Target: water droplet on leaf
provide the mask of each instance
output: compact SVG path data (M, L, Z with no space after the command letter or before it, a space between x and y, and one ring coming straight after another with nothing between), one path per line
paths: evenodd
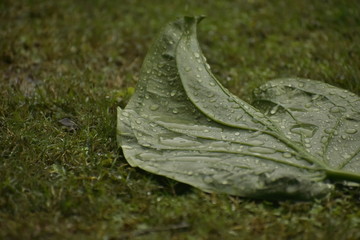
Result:
M252 140L247 143L254 146L260 146L264 144L264 142L259 140Z
M312 107L312 103L310 102L308 103L307 104L306 102L305 107L308 108Z
M279 105L274 106L271 110L270 113L271 115L272 113L272 115L276 113L278 111Z
M275 149L260 147L251 147L250 146L249 151L256 153L269 154L275 153L276 151Z
M155 111L158 109L159 109L159 105L158 104L154 104L150 106L150 110Z
M208 184L212 183L214 181L212 177L208 176L205 176L204 178L204 182Z
M347 129L344 131L348 134L355 134L358 130L350 128L348 129Z
M325 144L326 143L328 142L329 138L327 136L323 136L321 139L321 143Z
M332 113L337 113L344 112L347 110L343 107L335 106L331 108L330 109L331 114Z
M305 137L310 138L314 135L318 127L314 125L310 124L295 124L297 125L293 125L290 130L293 133L295 133Z
M287 158L291 158L292 156L292 154L288 152L284 152L286 153L283 153L283 157Z

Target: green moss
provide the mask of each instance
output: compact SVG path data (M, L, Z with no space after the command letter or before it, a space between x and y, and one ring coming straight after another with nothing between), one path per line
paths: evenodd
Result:
M360 3L356 1L182 1L32 1L0 1L0 217L0 239L79 239L118 239L135 236L141 239L250 239L259 238L278 239L360 239L360 227L359 188L339 188L329 197L317 202L262 202L220 195L210 195L172 181L154 176L128 166L115 143L116 107L125 105L135 86L142 61L152 40L162 26L176 16L205 14L209 17L201 26L199 36L205 54L212 68L222 82L236 94L249 100L253 88L272 78L295 76L321 80L360 94ZM67 117L76 123L77 129L70 129L58 122Z

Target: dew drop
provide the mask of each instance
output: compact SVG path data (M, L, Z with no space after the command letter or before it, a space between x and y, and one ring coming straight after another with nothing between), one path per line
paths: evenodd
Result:
M141 145L145 147L150 147L152 145L149 143L142 143Z
M195 76L198 78L202 77L198 74Z
M177 112L179 111L175 108L171 111L175 114L179 113Z
M271 110L270 113L271 115L272 113L272 115L276 113L278 111L279 105L274 106Z
M200 54L196 52L197 53L194 53L195 58L199 58L200 56Z
M191 71L191 68L189 67L185 67L185 71L187 72Z
M206 68L210 70L211 69L210 65L206 63Z
M282 154L283 156L283 157L287 158L291 158L292 156L292 154L288 152L286 152Z
M344 112L347 110L343 107L335 106L331 108L330 111L332 113L337 113Z
M305 106L306 108L310 108L312 105L312 103L308 102L310 103L306 103Z
M235 118L236 121L240 121L241 120L243 116L241 115L237 115Z
M208 176L205 176L204 178L204 182L208 184L212 183L214 181L212 177Z
M172 95L172 97L176 95L176 90L172 90L170 94L171 97Z
M347 129L344 131L348 134L354 134L358 131L355 129L350 128L348 129Z
M207 97L211 98L215 96L216 95L212 92L209 92L207 95Z
M321 98L321 96L317 94L316 94L312 96L312 100L316 100L320 98Z
M235 136L239 136L241 134L239 132L235 132Z
M295 124L297 125L293 125L290 130L293 133L295 133L305 137L310 138L314 135L317 129L317 126L310 124Z
M150 106L150 110L155 111L158 109L159 109L159 105L158 104L154 104Z
M224 185L227 185L228 183L228 181L227 180L223 180L221 183Z
M332 134L334 131L334 130L330 128L326 128L325 130L324 128L324 132L328 134Z
M214 82L210 82L210 86L215 86L215 83Z
M297 192L298 190L299 189L295 186L287 186L286 188L286 192L289 194L293 194Z
M326 143L328 142L329 138L327 136L323 136L321 139L321 143L325 144Z
M250 146L249 151L256 153L269 154L275 153L276 151L275 149L260 147L251 147Z
M254 146L260 146L264 144L264 142L259 140L252 140L247 143Z
M197 67L197 70L199 71L203 70L199 67Z
M134 148L128 145L122 145L122 149L126 149L131 150Z

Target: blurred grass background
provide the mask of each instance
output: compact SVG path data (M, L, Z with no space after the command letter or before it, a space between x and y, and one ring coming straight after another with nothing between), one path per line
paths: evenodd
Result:
M205 55L215 74L232 92L249 101L254 88L271 79L294 76L319 80L360 94L360 0L298 0L290 1L282 0L192 1L188 0L168 1L155 0L151 1L130 0L108 1L103 0L53 1L29 0L1 0L0 5L0 239L306 239L360 239L360 189L338 187L330 197L313 202L277 202L257 201L222 195L208 194L181 184L129 167L117 146L115 138L116 106L125 106L135 87L142 61L152 41L163 25L181 15L207 15L199 28L199 40Z

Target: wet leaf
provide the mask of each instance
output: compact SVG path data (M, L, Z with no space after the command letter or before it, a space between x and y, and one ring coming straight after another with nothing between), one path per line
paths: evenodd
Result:
M63 118L59 120L58 123L65 127L69 130L71 131L75 131L78 127L78 126L74 121L69 118Z
M310 199L323 196L332 189L331 180L335 180L360 182L360 98L354 94L318 81L299 79L274 80L258 88L255 92L255 100L253 106L236 97L221 85L213 75L199 47L196 36L196 27L201 17L184 17L168 25L158 37L145 59L141 70L139 82L135 93L124 110L118 108L118 141L128 162L133 166L189 184L208 192L224 193L247 197L271 199L285 198Z

